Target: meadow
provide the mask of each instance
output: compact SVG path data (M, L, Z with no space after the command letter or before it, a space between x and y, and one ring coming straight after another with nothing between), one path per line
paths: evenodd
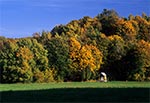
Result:
M148 103L150 100L149 101L150 91L150 82L128 82L114 81L110 81L106 83L102 82L67 82L55 83L57 82L51 83L41 83L21 84L0 84L0 102L43 102L92 102L146 102Z

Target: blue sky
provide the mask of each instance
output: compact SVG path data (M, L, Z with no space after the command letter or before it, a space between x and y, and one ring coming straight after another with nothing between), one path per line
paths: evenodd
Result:
M84 16L88 16L93 17L102 12L104 8L109 9L113 9L117 11L120 16L124 16L126 17L130 14L137 15L141 15L143 11L144 12L148 15L150 15L150 0L0 0L0 36L3 36L13 38L27 37L32 36L33 33L38 32L42 32L42 30L49 31L55 26L59 24L66 24L70 21L75 19L79 19L83 17Z

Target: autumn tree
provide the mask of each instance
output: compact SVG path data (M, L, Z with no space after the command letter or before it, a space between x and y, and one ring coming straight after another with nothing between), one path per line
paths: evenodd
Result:
M44 49L43 45L42 45L39 43L38 43L36 39L32 39L24 38L26 39L21 39L17 42L19 46L20 47L24 47L24 46L29 48L32 52L34 56L34 61L36 62L32 64L32 68L34 69L38 69L42 71L43 70L45 70L48 66L47 52L48 51Z
M17 50L16 54L17 60L16 67L17 65L16 70L16 72L19 72L15 74L17 75L13 77L17 78L16 77L18 78L16 79L20 79L16 81L19 82L31 82L33 78L33 74L32 69L30 63L31 65L34 61L33 60L33 54L31 50L29 48L25 47L21 47Z
M25 82L31 82L32 80L32 70L30 66L30 63L31 65L33 59L33 55L29 48L25 47L19 48L16 42L16 40L7 40L4 45L4 48L3 46L1 53L0 51L1 58L0 65L1 63L2 71L2 82L7 83Z
M116 11L104 9L102 12L95 17L84 16L84 17L78 20L73 20L67 24L63 25L61 24L56 26L50 31L43 31L40 33L37 32L33 34L33 37L13 39L0 36L0 83L16 83L20 82L24 83L31 82L36 82L40 83L58 81L86 81L92 79L97 80L101 71L106 72L109 80L125 80L146 81L150 81L150 17L143 13L142 16L135 16L130 14L128 18L124 17L119 17Z
M136 15L135 20L138 24L139 30L137 34L137 39L141 39L140 40L142 39L146 41L150 42L150 21L146 21L145 19L140 17L141 16L137 16Z
M138 42L133 48L134 49L129 50L131 51L127 53L129 54L125 55L129 58L125 58L129 61L127 62L131 64L130 65L128 64L129 67L127 67L131 69L130 70L128 78L130 80L135 80L140 81L149 80L150 78L150 73L149 75L150 67L150 45L149 43L144 41L145 40L142 40Z
M86 45L82 46L75 38L70 38L70 57L72 64L71 63L70 67L74 73L73 75L73 79L81 81L79 80L86 80L91 79L92 73L94 74L95 72L96 71L100 69L100 65L102 64L102 53L94 46L90 45Z
M30 64L30 67L29 67L32 71L32 81L34 82L38 81L36 78L37 73L41 72L41 74L47 69L49 68L48 59L47 57L48 53L47 55L47 50L44 49L43 45L42 45L39 43L38 43L36 39L29 38L26 38L22 39L18 40L18 41L17 43L20 48L24 48L25 47L29 49L32 53L33 56L32 61L33 59L32 63L28 63ZM23 64L22 62L21 64ZM41 77L42 79L42 76Z
M123 19L121 19L116 22L117 24L118 25L116 34L123 37L125 40L135 40L137 34L138 28L137 22L136 22L133 20L129 20L127 21Z

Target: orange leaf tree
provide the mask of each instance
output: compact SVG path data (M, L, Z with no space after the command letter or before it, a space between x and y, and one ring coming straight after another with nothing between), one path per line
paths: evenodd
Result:
M94 73L100 69L100 65L102 64L102 57L103 57L101 52L96 47L92 45L85 45L81 46L81 44L74 38L70 38L70 58L72 62L71 66L70 64L71 70L72 68L74 72L77 73L77 74L79 78L77 78L74 76L73 75L73 79L78 79L85 80L90 79L92 75L90 74L96 74Z

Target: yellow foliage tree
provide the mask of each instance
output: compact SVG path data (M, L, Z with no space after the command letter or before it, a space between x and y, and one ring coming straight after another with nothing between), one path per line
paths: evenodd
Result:
M135 29L136 28L135 25L136 27L136 22L133 22L133 20L127 21L123 20L125 19L121 19L117 21L117 26L118 24L117 31L117 35L118 33L121 37L122 36L128 40L129 39L130 40L135 39L135 37L137 33Z
M91 71L89 72L96 73L94 72L100 69L100 67L101 63L102 65L102 59L103 55L102 54L95 46L91 45L87 45L81 46L81 44L74 38L70 38L70 58L72 61L72 63L70 67L75 71L78 72L83 72L87 70L85 69L89 69Z
M30 50L29 48L25 47L20 47L17 53L16 54L17 59L18 57L18 62L17 62L19 67L17 71L18 71L18 75L20 75L20 80L19 78L20 82L28 82L32 81L33 73L32 72L32 68L30 67L30 63L32 63L33 58L33 54Z
M137 38L141 40L142 39L146 41L150 42L150 21L148 21L145 19L139 16L136 16L134 20L138 23L138 29L139 27Z
M139 40L141 41L138 41L134 48L134 51L132 51L132 55L129 57L134 57L132 63L133 64L134 64L132 68L130 69L134 69L130 72L129 78L132 80L141 81L150 80L150 43L143 40Z

